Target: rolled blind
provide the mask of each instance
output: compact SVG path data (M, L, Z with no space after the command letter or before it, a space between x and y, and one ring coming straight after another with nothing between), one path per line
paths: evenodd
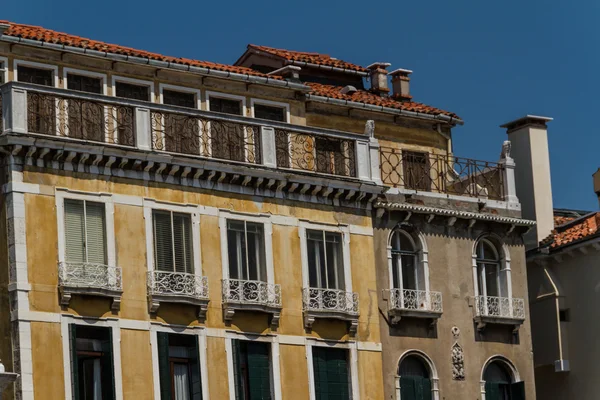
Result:
M65 232L66 254L66 261L71 262L86 262L85 247L85 219L84 202L79 200L66 199L64 203Z

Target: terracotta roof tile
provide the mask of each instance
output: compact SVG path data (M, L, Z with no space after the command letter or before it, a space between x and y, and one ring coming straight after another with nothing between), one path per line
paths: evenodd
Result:
M327 85L316 83L306 83L312 88L310 94L344 100L358 102L374 105L427 114L436 115L440 114L449 116L455 118L459 118L456 114L417 102L409 101L399 101L389 97L383 97L365 90L359 90L351 94L345 94L341 93L342 86Z
M579 218L561 217L555 217L555 228L552 233L540 243L540 246L549 246L551 250L568 245L586 238L600 233L600 212L594 212ZM563 222L557 225L557 222Z
M9 24L10 26L4 35L28 39L35 40L93 50L135 57L148 58L154 60L169 62L177 64L187 65L212 69L221 71L259 76L267 76L264 74L246 67L236 66L196 60L184 58L179 58L167 56L156 53L135 49L128 47L107 43L47 29L42 27L15 23L7 21L0 20L0 23ZM269 77L275 79L284 79L281 77L270 75Z
M367 72L368 70L361 66L337 59L325 54L310 52L304 52L294 51L250 44L247 47L266 52L291 61L298 61L346 69L354 71Z

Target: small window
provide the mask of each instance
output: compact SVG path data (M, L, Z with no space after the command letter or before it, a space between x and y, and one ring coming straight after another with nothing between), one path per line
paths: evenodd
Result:
M272 399L271 376L271 368L270 345L269 343L251 341L236 340L232 340L235 387L236 400Z
M281 107L269 106L261 104L254 104L254 114L255 118L275 121L282 122L286 122L286 109Z
M200 370L198 340L196 335L173 334L164 332L157 332L158 343L159 373L161 396L161 400L202 400L202 387Z
M73 263L82 263L107 264L107 245L106 236L105 205L102 203L92 202L84 200L65 199L64 204L64 221L65 227L66 261Z
M568 309L561 309L563 310L559 310L559 318L560 322L569 322L570 320L570 310Z
M105 140L104 117L104 107L99 103L75 99L69 99L68 106L68 137L101 142ZM68 89L84 92L99 94L103 94L103 80L99 78L68 73L67 76L67 83Z
M427 153L404 151L402 152L403 162L403 167L404 173L403 178L404 184L407 189L430 191L431 189L431 183L429 157Z
M53 71L50 69L46 69L24 66L26 65L17 65L17 71L18 81L21 82L29 83L47 86L54 86L53 77Z
M70 343L73 392L76 399L105 400L115 400L115 393L112 345L112 333L111 328L86 326L70 324Z
M346 400L351 399L348 353L346 349L329 348L317 346L312 346L315 396L317 400Z
M149 86L144 85L140 85L122 82L117 81L115 84L116 86L116 97L126 98L135 100L150 101L150 90Z
M215 97L210 97L209 102L210 111L218 112L236 115L242 115L242 100L237 100Z
M343 176L354 176L354 149L351 141L320 137L315 137L316 159L316 170L318 172Z
M263 224L251 222L234 220L227 220L227 229L229 265L229 277L232 279L267 281L265 255L264 230Z
M338 289L343 290L345 287L343 257L342 246L342 237L341 233L316 230L307 230L307 236L309 275L309 281L310 287L316 288L333 289Z
M196 108L196 99L193 93L182 92L164 89L163 92L163 103L169 105L191 108Z
M193 260L191 217L189 214L177 213L169 211L154 210L153 215L154 237L154 261L156 270L168 272L189 273L194 273Z
M88 76L69 73L67 75L67 89L90 93L103 94L103 82L102 78Z

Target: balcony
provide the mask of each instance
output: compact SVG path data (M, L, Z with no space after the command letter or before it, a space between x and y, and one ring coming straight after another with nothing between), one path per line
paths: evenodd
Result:
M388 313L391 318L391 322L394 324L398 323L402 317L423 318L430 319L432 324L436 324L443 311L442 302L442 296L441 292L406 289L402 289L395 288L389 290L389 309Z
M208 277L187 273L156 271L147 272L147 280L149 311L155 314L162 302L194 305L198 307L198 316L200 320L205 318L209 300L208 287Z
M101 264L85 263L62 262L58 264L58 272L60 300L61 306L68 307L73 294L82 295L88 295L108 297L112 299L111 309L115 311L119 310L123 288L122 287L122 274L121 268Z
M352 335L356 333L358 326L359 308L358 293L354 292L348 292L344 290L316 288L303 288L303 307L305 328L310 330L316 318L331 319L337 319L345 321L349 323L349 331Z
M477 323L477 329L484 330L487 324L497 324L512 325L515 331L519 329L520 325L524 322L526 315L525 310L524 299L503 297L483 296L474 296L474 303L475 320Z
M272 314L271 323L272 328L276 329L279 324L279 320L282 306L281 295L281 288L279 284L274 284L261 281L251 280L225 279L222 282L224 318L227 321L231 321L236 311L257 311Z

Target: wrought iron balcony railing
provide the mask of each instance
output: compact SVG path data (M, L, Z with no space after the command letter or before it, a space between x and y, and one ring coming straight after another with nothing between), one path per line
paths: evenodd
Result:
M281 308L282 304L281 299L281 286L278 284L274 284L261 281L251 280L225 279L222 281L223 299L223 303L232 304L257 305L261 305L270 307Z
M120 267L111 266L93 263L67 262L60 262L58 268L59 290L61 294L61 303L64 307L68 305L73 294L94 295L105 296L113 298L113 308L119 308L122 289L122 271Z
M199 307L199 317L204 318L206 313L209 300L208 277L188 273L172 272L155 270L147 272L147 282L149 306L151 313L156 313L161 302L180 303L195 305Z
M485 296L475 296L474 300L475 304L475 313L476 317L484 317L501 318L519 320L524 320L526 317L524 299L516 298Z
M441 292L406 289L401 289L395 288L390 290L390 309L395 310L402 310L427 312L442 313L443 309L442 304L442 296Z
M498 200L503 200L505 196L504 190L505 168L503 164L476 160L452 156L424 153L409 152L387 147L380 147L380 160L381 178L384 184L395 187L425 192L432 192Z

